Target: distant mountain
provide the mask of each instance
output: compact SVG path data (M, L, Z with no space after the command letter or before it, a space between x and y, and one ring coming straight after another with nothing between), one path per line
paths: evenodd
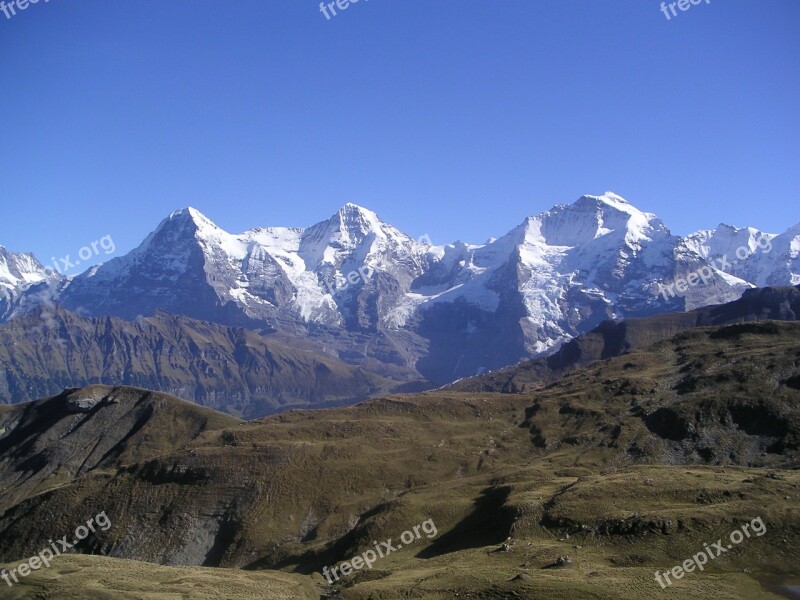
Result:
M724 243L726 229L698 233L685 239L672 235L661 220L611 193L586 197L525 220L506 235L478 246L460 242L439 247L416 240L380 220L374 212L349 203L329 219L309 228L258 228L230 235L192 207L174 212L135 250L67 281L15 290L19 300L4 312L6 319L30 310L45 291L51 299L80 314L134 319L160 310L227 325L280 333L307 340L319 351L375 372L375 365L396 379L424 379L440 384L518 362L551 349L609 319L639 317L732 301L762 280L786 286L799 279L797 237L791 233L763 238L773 246L771 253L758 248L758 232L748 233L749 265L743 272L714 263L715 254L739 243L739 236Z
M155 389L192 400L199 404L237 415L253 418L281 409L311 405L320 406L359 401L388 391L399 384L326 355L315 353L299 340L280 340L251 331L158 312L153 316L130 321L114 318L79 317L62 308L38 308L0 327L0 398L16 403L55 394L68 387L81 387L93 383L122 384Z
M759 287L800 284L800 223L779 235L762 232L753 228L738 228L722 224L717 229L698 232L687 237L687 245L721 270L751 285Z
M576 337L548 356L539 357L490 373L456 382L449 389L474 392L518 393L540 388L575 370L585 367L597 361L624 355L637 348L645 347L668 339L682 332L695 328L768 320L795 321L800 320L800 286L795 287L748 289L740 299L726 304L710 306L683 313L669 313L650 317L604 322L590 332Z
M66 279L53 269L47 269L30 253L13 253L0 245L0 323L6 320L15 314L20 314L36 305L38 297L50 298L54 294L53 289Z
M357 329L375 327L374 319L361 322L352 308L362 308L368 299L357 294L375 272L377 279L391 277L391 284L407 289L412 278L421 272L426 247L380 221L374 213L349 203L328 220L305 230L282 228L256 229L237 235L227 233L193 208L173 212L135 251L76 277L58 298L68 308L83 308L94 315L109 314L130 319L159 310L233 324L270 323L277 326L294 322L299 326L309 323ZM384 311L377 310L375 316L385 317Z

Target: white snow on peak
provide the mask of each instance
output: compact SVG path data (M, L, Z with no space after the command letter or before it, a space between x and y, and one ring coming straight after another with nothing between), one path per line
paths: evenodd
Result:
M761 231L752 227L740 228L722 223L715 229L698 231L686 237L687 246L705 258L713 258L726 256L734 258L738 250L743 256L746 250L749 255L757 251L760 246L767 247L767 241L774 239L778 235Z
M767 233L752 227L739 228L721 223L716 229L699 231L686 237L686 245L705 259L716 262L719 270L725 269L726 273L759 287L774 285L797 285L800 281L800 224L781 234Z
M592 199L623 211L636 212L641 212L624 198L610 191L606 191L603 195L594 195L588 194L581 197L591 199Z
M167 218L162 221L157 230L177 223L184 224L190 224L202 235L218 231L222 231L215 223L200 211L192 207L188 207L171 212Z
M339 215L357 215L374 223L380 223L381 221L375 212L354 203L348 202L341 207L338 212Z
M370 234L374 234L377 237L385 239L391 237L396 237L400 232L382 221L374 212L352 203L346 203L329 222L335 227L341 242L346 243L357 244Z
M169 214L168 219L187 218L196 221L205 221L214 225L209 218L205 216L202 212L195 208L190 206L189 206L173 211Z
M227 256L233 259L242 260L247 255L248 239L242 235L232 235L221 228L198 210L192 207L188 207L171 213L166 222L180 220L185 220L193 223L196 230L195 236L205 251L211 251L215 248L221 248Z
M565 312L577 293L585 298L584 302L607 306L610 314L614 314L617 296L623 293L644 296L641 266L655 271L668 268L677 240L654 214L641 211L616 194L609 192L599 196L586 195L569 205L560 205L527 219L504 236L480 246L454 246L441 262L452 256L443 270L456 274L449 278L450 289L442 289L441 285L416 290L412 300L423 308L427 303L450 302L460 299L490 313L499 307L500 298L496 290L498 281L514 277L527 314L525 319L539 337L531 345L531 351L542 351L563 340L566 332L557 323L576 319L574 314Z
M30 253L13 253L0 246L0 320L11 318L19 309L21 301L24 305L24 295L36 287L37 291L32 297L34 302L27 302L28 306L32 306L43 301L48 301L62 283L69 279L58 273L51 266L45 267ZM44 288L38 289L41 284L45 284Z
M18 253L10 252L0 245L0 286L7 288L21 288L47 281L54 281L62 278L55 271L52 267L47 269L30 253Z
M614 246L621 242L635 247L646 241L669 234L668 230L654 214L641 211L622 198L610 192L600 196L584 195L571 205L559 205L534 217L529 217L524 225L525 242L529 244L543 244L548 246L572 248L591 244L593 240L609 236L608 242Z

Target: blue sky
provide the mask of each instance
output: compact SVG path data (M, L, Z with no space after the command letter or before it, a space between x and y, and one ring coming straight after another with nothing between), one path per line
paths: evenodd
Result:
M70 253L106 234L113 235L119 254L136 246L172 209L193 205L230 232L268 225L306 226L326 217L347 201L362 204L413 236L428 234L436 244L461 239L475 243L504 233L528 216L588 193L617 192L642 209L657 213L679 235L725 222L779 232L800 220L800 3L795 0L711 0L667 20L655 0L362 0L328 21L319 10L319 0L151 1L52 0L32 5L9 20L0 13L0 101L0 244L16 251L33 250L41 260Z

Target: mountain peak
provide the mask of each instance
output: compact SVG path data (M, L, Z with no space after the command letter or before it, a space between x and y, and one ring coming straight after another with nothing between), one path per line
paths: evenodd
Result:
M223 229L198 210L192 207L188 207L174 211L163 221L152 235L168 233L169 238L176 237L182 239L194 238L198 240L212 241L216 244L227 246L226 250L236 254L242 254L241 244L235 243L236 237Z
M0 245L0 283L12 286L28 285L45 281L62 279L62 276L54 271L52 267L44 267L31 252L16 253L8 250Z
M167 218L166 221L174 221L191 222L200 227L211 227L215 229L220 229L217 225L201 212L193 207L189 206L172 212Z
M8 249L4 246L0 244L0 257L20 257L24 256L33 257L33 254L29 252L15 252Z
M376 214L374 212L368 209L357 204L351 202L347 202L341 207L340 211L356 211L364 213Z
M716 235L723 234L731 236L747 236L745 235L753 236L761 234L763 233L754 227L739 227L723 223L720 223L714 233Z
M580 206L588 204L601 208L608 207L631 215L652 217L654 216L639 209L620 196L612 192L608 191L601 195L584 195L576 201L575 205Z
M337 212L334 218L338 218L343 223L355 223L357 222L373 224L379 224L382 222L375 212L354 203L345 203Z
M592 197L600 200L606 203L613 204L622 204L631 205L626 199L611 191L606 191L605 193L599 196L589 195Z
M332 239L338 238L340 242L360 243L369 233L375 233L380 236L384 225L375 212L353 203L346 203L329 219L328 224L331 230Z
M638 244L643 240L650 239L653 234L668 234L668 230L657 216L640 210L623 198L609 191L601 195L583 195L571 205L559 205L535 217L529 218L524 228L527 241L538 240L549 245L573 247L588 244L599 238L622 240L629 244ZM610 238L606 238L610 234L615 234Z

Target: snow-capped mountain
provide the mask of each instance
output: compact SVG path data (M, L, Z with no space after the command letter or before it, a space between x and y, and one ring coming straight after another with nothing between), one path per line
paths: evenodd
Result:
M274 324L281 319L340 327L346 323L359 302L358 293L379 286L380 280L388 280L400 289L407 289L414 278L422 272L427 247L379 220L375 213L349 203L328 220L306 229L290 228L258 228L239 234L225 232L197 210L189 208L174 212L135 250L74 278L58 298L68 308L84 310L90 314L109 314L130 318L162 310L210 320L228 320L244 324L259 322Z
M12 253L0 245L0 322L17 312L22 312L31 299L38 295L51 296L50 288L59 284L65 279L52 268L47 269L30 253Z
M458 347L469 349L457 358L457 369L477 370L495 365L498 353L507 363L548 350L607 319L643 316L669 310L688 310L699 306L736 299L743 291L715 273L701 289L690 288L681 296L658 296L658 282L673 281L705 266L706 262L669 231L655 215L642 212L617 195L608 192L601 196L584 196L572 205L561 205L525 221L503 237L481 246L454 245L445 247L438 262L417 282L414 299L421 314L439 317L444 311L451 322L458 306L463 316L477 308L483 312L459 323L467 335L460 338ZM462 332L442 331L440 345L447 346L446 339ZM432 334L423 328L429 338L438 330L432 326ZM431 304L447 306L435 311Z
M760 287L775 285L797 285L800 281L800 224L796 225L780 235L763 232L751 227L737 228L721 223L716 229L700 231L687 236L687 245L722 271L750 285Z
M519 308L524 315L520 320L531 352L541 352L575 334L582 325L624 315L644 314L656 309L657 301L650 292L653 280L670 276L675 270L675 249L679 242L655 215L641 212L618 196L609 193L602 196L584 196L572 205L561 205L535 217L530 217L506 235L486 245L468 249L457 278L464 278L465 270L474 276L463 286L451 285L447 293L438 295L434 301L453 301L459 297L488 311L496 311L503 295L508 303L518 294Z
M374 212L349 203L325 221L308 228L256 228L240 234L227 233L193 207L171 213L134 251L53 287L55 299L69 309L93 316L111 315L131 319L161 310L216 322L304 338L316 348L385 375L405 379L422 376L438 384L506 365L552 348L608 319L640 316L731 301L752 285L797 283L798 227L780 236L724 227L682 238L673 235L657 216L641 211L616 194L583 197L571 205L561 205L521 223L505 235L481 245L459 243L437 246L417 241L379 219ZM718 264L716 258L742 246L749 248L747 259L733 267ZM664 286L701 272L704 279L666 294ZM772 245L771 252L763 252L759 246Z

